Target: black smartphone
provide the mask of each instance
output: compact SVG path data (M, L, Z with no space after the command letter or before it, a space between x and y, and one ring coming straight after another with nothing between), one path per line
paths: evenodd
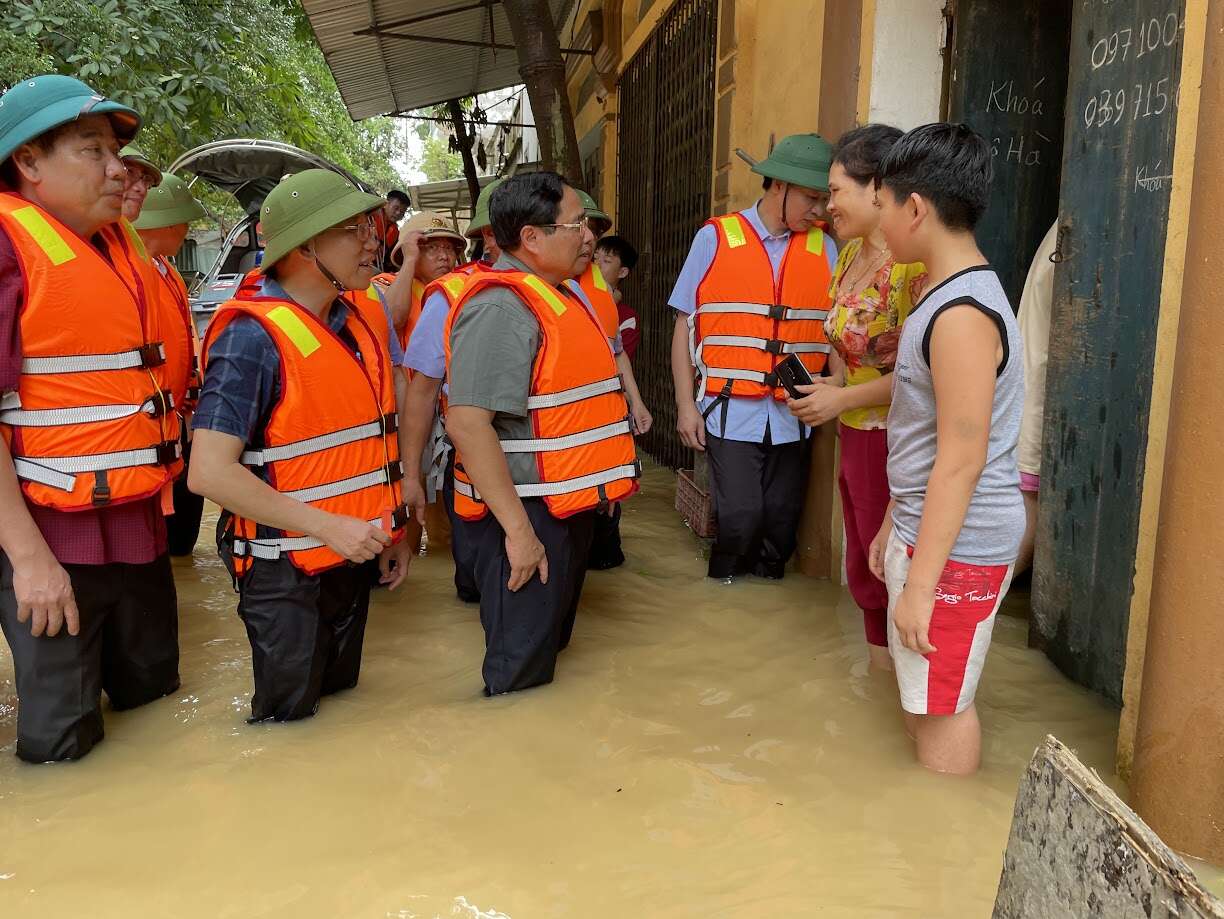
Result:
M774 368L779 381L793 399L801 399L806 395L797 389L798 385L812 385L814 381L806 367L796 354L790 354Z

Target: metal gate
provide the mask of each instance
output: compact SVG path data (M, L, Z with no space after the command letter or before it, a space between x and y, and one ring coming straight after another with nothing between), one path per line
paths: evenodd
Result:
M669 358L675 313L665 305L697 229L709 215L712 169L717 0L678 0L625 70L621 80L618 164L618 230L640 253L638 268L625 283L627 301L638 310L641 337L634 370L643 396L654 417L653 429L641 442L647 452L657 460L674 468L693 466L691 452L683 446L675 429L676 412Z

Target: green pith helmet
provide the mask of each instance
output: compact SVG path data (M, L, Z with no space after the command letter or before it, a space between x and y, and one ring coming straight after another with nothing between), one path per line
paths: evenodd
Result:
M485 186L481 191L477 199L472 218L465 231L465 235L470 239L480 239L483 230L491 226L489 203L492 193L505 179L499 178Z
M827 190L832 148L830 143L819 135L813 134L788 135L779 141L767 158L752 166L752 171L775 180L817 190Z
M322 232L350 218L383 207L383 198L361 191L339 174L330 170L316 168L300 172L285 179L271 191L265 200L260 213L266 247L262 266L265 270L280 260L296 247L304 244Z
M81 81L65 76L53 74L32 77L17 83L0 97L0 162L6 161L17 148L57 127L89 114L104 114L109 116L117 138L121 144L129 144L138 131L141 121L139 114L132 109L106 98Z
M206 215L206 211L193 197L186 183L175 175L170 174L164 176L160 184L149 191L140 215L134 223L136 229L151 230L183 224L187 224Z
M120 152L119 157L126 163L135 163L146 168L156 176L156 183L153 187L161 183L163 179L163 175L160 169L151 161L141 153L138 149L131 145L126 145Z
M584 213L592 225L592 229L596 236L601 235L611 228L613 220L599 207L597 202L587 193L580 189L575 189L584 208Z

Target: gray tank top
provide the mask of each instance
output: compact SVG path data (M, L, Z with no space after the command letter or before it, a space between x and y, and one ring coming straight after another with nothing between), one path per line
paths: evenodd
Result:
M952 560L979 565L1011 564L1016 558L1026 523L1016 453L1024 396L1022 348L1016 319L996 273L986 265L961 271L926 293L903 325L896 362L893 397L888 418L888 478L894 505L893 522L898 534L909 546L915 546L924 505L927 483L936 457L936 405L928 358L930 338L936 318L950 306L972 304L998 323L1004 354L996 382L986 464L970 503L963 526L951 554Z

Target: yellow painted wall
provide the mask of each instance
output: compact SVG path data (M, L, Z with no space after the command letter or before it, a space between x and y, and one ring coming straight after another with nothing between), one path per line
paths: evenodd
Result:
M729 151L715 150L715 168L728 172L726 189L716 187L715 200L729 210L750 206L760 193L760 179L733 152L738 146L759 159L768 153L771 133L776 140L789 134L816 131L819 113L822 47L824 40L825 0L788 0L783 4L772 0L735 0L734 98L730 106ZM731 158L719 161L729 153Z

